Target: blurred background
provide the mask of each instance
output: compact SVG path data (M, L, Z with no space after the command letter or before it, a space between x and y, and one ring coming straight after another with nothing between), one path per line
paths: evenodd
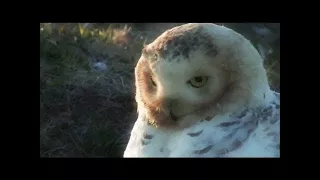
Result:
M143 45L149 43L166 30L184 23L112 23L40 23L40 157L122 157L131 129L137 117L136 106L134 99L134 67L139 58ZM262 56L266 67L270 84L274 91L280 92L280 23L216 23L233 29L250 40Z

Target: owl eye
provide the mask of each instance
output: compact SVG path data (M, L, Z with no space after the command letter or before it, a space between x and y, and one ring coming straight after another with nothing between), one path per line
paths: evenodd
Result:
M156 84L153 78L153 76L150 76L150 80L153 86L156 86Z
M208 78L207 76L198 76L194 77L188 81L188 82L192 87L197 88L203 87L207 82Z

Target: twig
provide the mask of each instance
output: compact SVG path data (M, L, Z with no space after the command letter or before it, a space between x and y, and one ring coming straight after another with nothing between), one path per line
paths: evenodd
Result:
M53 149L48 150L42 153L41 156L43 156L45 154L49 154L50 152L50 154L55 151L62 149L66 147L66 145L59 147L57 147Z
M64 133L60 128L60 130L62 133L67 135L70 136L70 137L72 141L76 147L77 149L80 153L81 154L84 156L86 156L86 155L81 149L75 141L73 137L70 133Z

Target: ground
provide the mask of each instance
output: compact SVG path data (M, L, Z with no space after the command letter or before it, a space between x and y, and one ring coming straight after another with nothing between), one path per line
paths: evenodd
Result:
M69 23L58 24L48 23L40 23L40 157L121 157L129 138L130 131L137 116L134 98L134 67L139 58L143 45L150 42L167 29L180 24L176 23L156 24L107 24ZM265 61L271 86L275 91L280 91L280 32L278 46L276 41L268 42L273 51ZM257 48L263 43L260 36L248 35ZM231 24L225 24L231 27L237 29L237 25Z

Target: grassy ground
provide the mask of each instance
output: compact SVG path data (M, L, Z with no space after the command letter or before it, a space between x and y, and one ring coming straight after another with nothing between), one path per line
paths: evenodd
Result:
M173 23L167 24L85 24L47 24L40 24L40 157L121 157L129 137L130 130L136 118L136 106L134 100L134 66L139 57L143 44L151 41L166 29L178 25ZM280 83L280 60L266 61L272 86L277 87ZM94 70L93 65L97 61L103 61L107 66L107 70L102 72Z

